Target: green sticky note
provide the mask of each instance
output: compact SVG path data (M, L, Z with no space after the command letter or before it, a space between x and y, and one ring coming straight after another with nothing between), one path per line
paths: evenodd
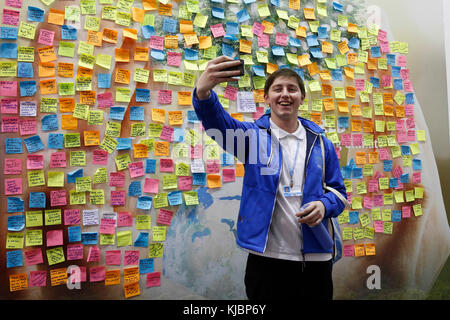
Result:
M76 192L76 190L71 190L69 191L70 205L79 205L86 204L86 196L85 192Z
M57 247L55 248L54 248L46 250L47 258L49 266L64 262L65 260L64 252L63 247Z
M127 246L131 246L132 244L132 234L131 230L126 230L128 231L123 231L117 232L117 247Z
M73 166L85 166L86 164L86 160L85 151L70 151L70 165Z
M29 39L34 40L35 36L36 29L36 25L31 23L26 23L28 22L21 21L19 26L18 35L20 37Z
M163 189L176 189L177 187L177 176L174 174L167 174L163 176Z
M47 185L49 187L64 187L64 183L65 173L63 172L48 172L48 176Z
M120 171L128 168L128 165L132 162L128 153L125 153L117 156L116 155L115 161L117 168L118 171Z
M131 89L129 88L116 87L116 94L115 101L118 102L125 102L129 103L131 100Z
M136 230L147 230L151 228L151 216L149 215L137 215L136 218Z
M46 226L51 225L57 225L61 224L61 210L59 209L51 209L49 210L45 210L45 224Z
M58 94L61 96L71 95L75 95L75 90L74 83L72 82L58 82Z
M91 191L92 189L92 180L90 176L85 176L87 177L78 177L77 176L75 185L76 187L76 192L82 192Z
M184 200L185 200L185 204L189 206L190 205L197 205L199 204L198 195L196 191L185 191L187 192L183 192Z
M155 241L161 241L159 242L165 241L166 235L167 226L153 226L152 229L152 240Z
M43 226L43 218L42 211L27 211L25 214L25 219L26 227L36 227Z
M107 151L110 154L115 150L118 144L118 141L115 139L109 136L105 136L99 147L103 150Z
M104 190L102 189L94 189L89 192L90 203L94 205L104 205L105 203L105 199Z
M109 70L111 67L112 56L111 55L103 54L97 54L96 61L96 65Z

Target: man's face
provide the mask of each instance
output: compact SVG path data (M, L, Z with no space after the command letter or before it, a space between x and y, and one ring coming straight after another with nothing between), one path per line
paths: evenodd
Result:
M304 102L304 98L296 78L281 76L274 80L268 91L267 95L265 95L265 103L269 105L271 109L272 116L279 118L281 120L287 120L298 117L298 107Z

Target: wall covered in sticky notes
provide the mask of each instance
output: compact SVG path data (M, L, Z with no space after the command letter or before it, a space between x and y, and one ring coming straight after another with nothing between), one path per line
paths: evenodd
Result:
M61 291L54 288L81 281L81 291L66 290L66 298L156 299L160 297L184 298L194 296L219 299L246 298L242 280L246 254L235 246L236 222L245 165L223 151L202 130L201 124L191 106L192 91L199 76L211 59L223 55L244 60L246 73L237 83L218 86L216 90L223 105L232 116L241 121L254 121L267 111L261 92L267 75L280 68L290 67L304 79L307 90L306 102L299 107L299 116L312 120L324 128L339 156L351 206L338 217L344 242L342 258L335 268L336 297L364 297L360 284L347 275L373 263L383 267L386 255L408 256L420 249L426 239L420 229L442 213L442 201L432 180L435 165L420 107L411 82L407 61L408 43L393 40L386 26L365 22L365 4L352 1L225 0L221 1L122 0L42 1L1 0L4 9L0 37L0 93L2 154L2 215L1 219L2 273L2 298L20 298L32 294L43 299L60 298ZM427 291L438 267L418 275L419 290ZM403 288L412 281L403 278L386 285ZM438 262L443 254L432 249L429 254ZM396 263L388 271L388 277L397 278ZM435 235L448 240L449 234L439 230ZM408 265L419 269L421 259Z

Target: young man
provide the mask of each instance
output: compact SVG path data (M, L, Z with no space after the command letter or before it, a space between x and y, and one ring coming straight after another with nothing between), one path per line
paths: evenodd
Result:
M342 212L346 204L346 192L334 146L328 139L322 136L325 158L325 183L340 193L324 192L322 182L322 149L320 140L323 130L311 121L298 117L298 107L304 102L305 90L302 79L291 69L279 69L267 79L264 91L265 101L270 107L270 112L253 123L236 121L223 109L213 88L219 83L234 81L239 72L225 70L239 65L239 61L222 56L211 61L199 79L193 95L193 106L208 135L212 129L216 136L218 130L221 134L221 139L215 139L226 151L238 156L238 150L231 139L244 146L245 152L240 154L240 160L244 163L245 171L240 207L237 224L237 244L249 253L245 277L246 292L249 299L332 299L333 292L332 275L332 246L324 249L316 239L312 228L321 224L328 228L327 218L335 217ZM243 133L230 138L230 130ZM302 204L309 204L301 211Z

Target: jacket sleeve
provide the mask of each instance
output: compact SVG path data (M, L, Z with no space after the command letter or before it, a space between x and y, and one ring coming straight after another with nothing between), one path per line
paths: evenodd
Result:
M328 190L324 190L324 193L320 200L325 205L325 218L336 217L348 206L347 195L346 190L341 172L338 158L333 145L327 138L323 137L323 140L325 148L325 182L326 186L330 187L337 191L342 197L340 197ZM342 201L341 198L346 201Z
M212 138L227 152L238 158L240 161L244 162L248 155L248 139L245 139L245 132L249 129L254 127L248 122L242 122L235 119L227 112L224 109L220 102L216 93L212 90L208 99L202 100L197 99L196 94L196 89L195 87L192 98L194 109L206 132Z

